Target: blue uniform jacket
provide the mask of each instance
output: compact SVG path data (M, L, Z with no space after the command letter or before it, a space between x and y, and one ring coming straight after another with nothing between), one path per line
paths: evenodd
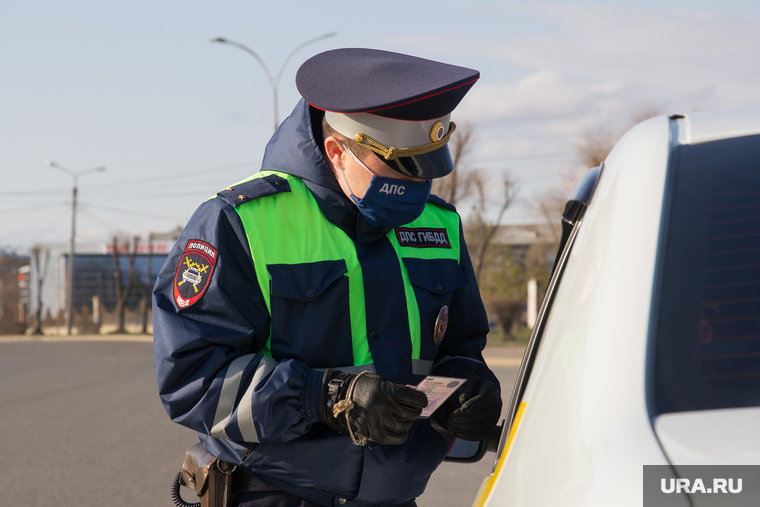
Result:
M328 506L401 506L409 503L423 492L429 477L445 456L449 443L424 420L416 421L405 444L395 446L375 445L373 449L353 445L348 436L338 434L318 421L317 403L323 368L335 365L336 355L343 354L330 343L331 333L346 332L323 324L343 320L331 318L329 305L318 310L307 322L295 321L290 343L278 349L272 344L272 359L259 354L269 335L270 318L255 273L246 235L235 209L235 199L248 200L285 190L283 184L272 179L248 187L243 197L223 192L202 204L193 215L161 270L154 289L153 315L155 358L160 398L172 420L194 430L211 453L284 490ZM274 170L298 176L305 182L325 216L354 240L363 270L368 329L382 329L406 320L406 307L398 258L385 236L389 230L371 228L345 196L325 162L312 133L312 117L318 114L302 100L268 143L261 169ZM449 307L449 326L437 354L433 375L460 375L466 369L499 383L483 362L482 353L489 325L462 237L460 262L462 283L444 298ZM213 260L213 273L194 304L180 309L173 294L177 268L191 241L209 246L207 258ZM408 330L405 340L369 340L377 373L399 383L416 384L422 378L399 366L399 351L409 357ZM438 205L454 208L432 195Z

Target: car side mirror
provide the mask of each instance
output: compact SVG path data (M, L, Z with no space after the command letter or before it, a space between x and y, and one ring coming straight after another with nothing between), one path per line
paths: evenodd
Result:
M604 162L600 165L590 169L581 177L568 199L561 219L562 233L559 246L552 271L554 272L576 221L582 216L590 203L602 172L604 168Z
M503 428L504 420L502 423L496 426L489 437L485 440L477 441L470 441L459 439L455 440L444 460L446 461L460 463L474 463L480 461L487 452L496 452Z

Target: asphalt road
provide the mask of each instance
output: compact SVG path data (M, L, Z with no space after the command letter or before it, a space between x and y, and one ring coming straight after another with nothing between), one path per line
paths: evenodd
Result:
M468 464L444 462L434 473L428 483L425 493L417 499L418 507L470 507L474 500L485 477L490 475L494 464L495 454L488 452L480 462ZM522 354L522 349L515 349L497 348L492 351L487 349L485 356L487 363L500 380L504 405L508 403L512 388L516 379ZM505 405L503 412L507 411Z
M0 341L0 440L4 465L0 477L0 506L55 506L104 507L128 505L170 507L169 483L181 465L184 450L198 440L194 433L171 422L162 407L157 394L151 343L114 341L70 342ZM484 477L490 472L494 457L490 453L482 462L473 465L445 464L432 476L426 492L418 501L420 507L470 505ZM503 392L509 393L517 371L519 350L498 354L491 365L502 382Z

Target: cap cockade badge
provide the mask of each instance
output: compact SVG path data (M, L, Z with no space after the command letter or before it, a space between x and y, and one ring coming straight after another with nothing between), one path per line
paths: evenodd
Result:
M440 121L436 121L432 126L430 134L430 138L434 143L440 141L444 137L445 133L445 129L443 123Z

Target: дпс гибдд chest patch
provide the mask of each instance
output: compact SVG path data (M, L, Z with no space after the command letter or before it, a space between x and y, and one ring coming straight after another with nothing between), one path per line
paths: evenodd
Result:
M431 247L446 248L452 248L445 228L395 228L396 236L401 246L427 248Z

